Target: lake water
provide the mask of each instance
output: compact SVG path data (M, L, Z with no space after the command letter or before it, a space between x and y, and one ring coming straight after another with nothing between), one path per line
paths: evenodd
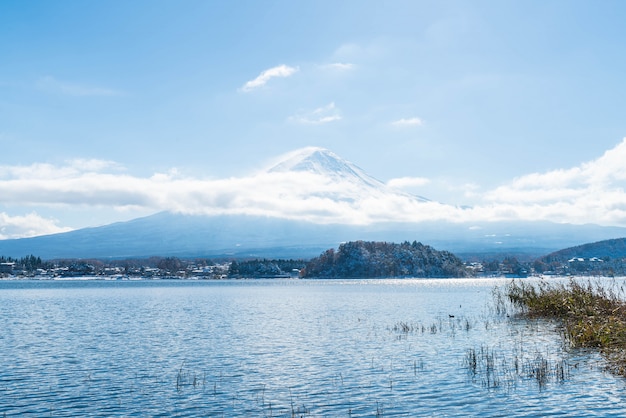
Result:
M566 349L555 324L520 320L495 312L492 293L494 286L507 283L502 279L484 279L311 281L305 280L171 281L0 281L0 416L239 416L262 417L485 416L626 416L626 381L604 372L601 358L592 352Z

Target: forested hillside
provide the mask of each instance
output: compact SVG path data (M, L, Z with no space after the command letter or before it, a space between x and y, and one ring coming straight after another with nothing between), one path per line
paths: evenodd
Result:
M626 238L620 238L600 241L572 247L557 251L540 258L534 262L533 266L536 272L541 273L545 271L552 271L560 274L583 275L602 275L609 276L626 274Z
M423 278L442 277L467 277L469 274L463 262L452 253L445 251L439 251L415 241L413 243L405 242L400 244L383 242L375 242L358 241L341 244L337 250L330 249L310 261L301 273L301 277L339 278L405 277L419 277Z
M230 266L228 273L230 277L251 277L260 278L283 277L298 276L298 271L303 268L306 263L304 260L290 260L274 259L270 260L266 259L256 260L238 261L233 261Z
M559 261L565 261L574 257L589 258L595 257L602 258L622 258L626 257L626 238L620 238L616 239L613 239L590 243L569 248L554 252L546 256L542 257L542 261L548 262Z

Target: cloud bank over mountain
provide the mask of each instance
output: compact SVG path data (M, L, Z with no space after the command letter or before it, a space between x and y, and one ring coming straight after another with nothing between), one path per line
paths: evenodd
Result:
M133 176L115 162L96 160L73 160L61 165L43 164L0 166L0 205L5 208L18 207L32 208L27 215L9 213L6 209L0 213L0 239L32 236L66 231L70 228L43 214L46 208L105 208L121 211L170 212L203 215L240 214L268 216L326 224L334 223L364 225L379 222L417 222L428 221L473 222L513 220L545 220L562 223L593 223L603 225L626 226L626 165L626 139L600 157L574 167L530 174L511 180L492 190L474 192L474 203L470 206L462 206L464 202L436 202L402 191L402 187L418 188L422 185L436 183L438 179L427 179L423 177L391 179L385 183L373 178L357 166L324 149L311 147L287 154L265 170L247 176L218 179L209 179L185 176L175 170L146 177Z
M33 212L25 215L12 216L0 211L0 240L6 239L27 237L59 233L70 231L71 228L57 226L57 220L45 218Z

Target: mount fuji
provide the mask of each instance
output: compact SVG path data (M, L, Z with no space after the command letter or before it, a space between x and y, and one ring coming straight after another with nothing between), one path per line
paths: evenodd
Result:
M460 254L479 253L507 253L541 255L573 245L626 236L626 228L560 224L545 222L448 222L435 216L452 207L395 189L372 177L359 167L326 149L309 147L291 153L259 174L266 189L258 190L257 182L250 182L252 186L232 192L228 199L209 199L213 206L187 212L160 212L150 216L103 226L83 229L58 234L0 241L0 254L15 257L31 254L47 259L64 258L121 258L158 256L201 257L236 257L309 258L344 241L365 240L390 241L417 241ZM216 202L227 201L223 206L214 206Z
M268 169L267 173L305 173L314 174L336 182L351 184L351 190L356 191L361 195L380 193L400 195L404 197L409 197L410 195L392 189L382 182L372 177L359 167L352 163L340 157L327 149L315 147L307 147L286 155L284 159ZM410 197L422 202L428 201L428 199L417 196ZM342 198L335 194L334 198Z

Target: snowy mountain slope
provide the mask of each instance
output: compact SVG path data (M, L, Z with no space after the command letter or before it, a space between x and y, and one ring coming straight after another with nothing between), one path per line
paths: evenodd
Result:
M363 184L373 188L382 188L386 187L384 183L370 176L363 170L354 164L343 159L327 149L315 147L307 147L285 155L283 160L266 170L271 173L300 172L305 172L328 177L336 180L349 181L355 184Z
M316 147L306 147L285 155L283 159L268 169L267 173L305 173L318 176L334 183L352 186L339 190L344 193L350 191L364 197L371 194L400 196L423 202L430 201L423 197L412 195L392 188L371 176L358 166L344 159L327 149Z

